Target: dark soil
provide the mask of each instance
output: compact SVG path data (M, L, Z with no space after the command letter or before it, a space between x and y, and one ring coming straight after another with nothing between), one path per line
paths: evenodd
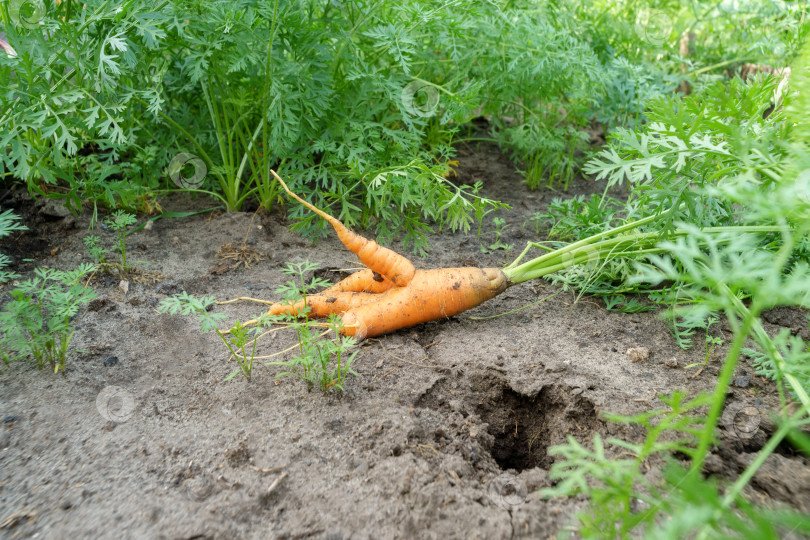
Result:
M308 390L298 379L274 379L280 369L259 364L250 383L240 377L222 382L235 367L216 335L200 333L196 320L159 314L155 308L166 297L182 291L224 299L243 296L271 299L285 277L278 271L286 262L315 261L334 279L359 263L333 236L315 246L287 228L282 214L213 213L181 219L161 219L128 237L129 258L158 281L133 279L125 294L114 277L100 277L92 282L100 296L77 315L67 372L57 376L20 362L0 373L0 538L297 538L548 538L575 524L573 514L585 505L582 499L541 500L535 491L550 485L547 472L556 459L547 449L571 436L584 443L597 434L639 442L642 431L603 420L601 412L632 414L662 406L657 397L679 389L692 393L712 389L724 350L719 348L702 374L683 366L704 360L703 346L681 351L657 313L627 314L607 311L601 300L566 293L517 313L486 320L470 319L512 311L558 290L543 280L517 286L471 312L363 342L344 395ZM488 216L483 235L442 233L430 237L431 255L414 261L418 267L500 266L538 235L527 220L555 197L602 191L586 179L575 182L568 193L526 190L510 162L493 148L461 148L460 182L483 181L486 196L510 203L514 209ZM1 203L14 206L30 230L5 239L0 250L11 255L23 275L40 265L68 269L89 260L82 243L91 213L75 218L50 202L33 204L18 191ZM739 436L732 422L721 423L720 445L708 461L707 472L734 479L753 458L774 428L765 418L778 403L774 387L742 363L727 407L753 406L763 420L754 435ZM758 503L810 510L810 464L787 446L770 457L746 493ZM244 240L264 259L234 270L216 256L221 246ZM804 315L780 309L765 319L770 330L808 331ZM246 320L261 312L259 304L239 303L215 308L232 319ZM160 201L166 210L204 209L210 202L176 195ZM500 239L515 249L483 253L481 247L494 243L493 215L503 217L508 225ZM295 338L286 330L265 337L260 355L292 346ZM631 363L626 350L637 347L650 349L649 359ZM110 246L114 235L97 227L94 231ZM660 464L650 463L652 476Z

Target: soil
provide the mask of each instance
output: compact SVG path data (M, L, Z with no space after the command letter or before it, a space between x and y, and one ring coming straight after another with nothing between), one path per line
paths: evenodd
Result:
M681 389L691 394L712 389L725 348L717 348L704 371L684 367L704 360L703 346L681 350L657 312L631 314L608 311L600 300L562 292L553 299L504 316L482 320L532 303L559 290L543 279L517 286L471 312L363 342L343 395L310 390L298 379L275 377L282 370L259 363L252 379L223 380L236 367L215 335L201 333L195 319L160 314L155 309L164 298L182 291L224 299L245 296L271 299L285 278L278 270L287 262L315 261L337 278L359 264L333 236L314 245L289 229L281 210L267 214L211 212L181 219L162 219L128 236L129 258L154 279L132 279L125 293L116 278L100 276L91 283L100 296L77 314L67 372L57 376L20 361L0 373L0 538L322 539L373 538L546 538L575 529L574 513L584 507L584 498L541 500L536 490L551 485L547 472L556 459L547 449L571 436L586 444L596 434L639 442L643 431L604 421L601 412L632 414L663 406L658 397ZM442 232L430 236L431 251L416 267L501 266L529 241L542 237L527 220L556 197L603 191L603 187L580 178L565 192L527 190L511 162L492 147L460 148L460 182L483 181L484 195L513 205L487 217L484 235ZM74 217L52 202L33 202L16 190L1 202L21 215L30 230L5 239L0 250L14 257L16 270L27 276L37 265L69 269L89 259L81 241L88 233L91 212ZM723 422L706 471L731 480L749 464L774 428L767 414L778 402L773 384L755 374L744 361L726 408L752 411L759 421L751 433ZM810 513L810 463L787 445L770 457L746 493L761 505L788 505ZM807 332L806 315L782 309L766 318L767 329ZM263 258L233 269L233 260L216 258L221 247L243 241ZM205 210L211 202L174 194L160 203L168 211ZM214 308L232 319L248 320L262 311L259 305L245 302ZM270 354L295 344L290 331L281 331L263 338L260 354ZM495 240L493 216L507 220L500 240L514 250L481 251ZM114 233L95 227L108 246ZM662 463L651 462L648 473L655 477ZM10 284L0 291L7 301Z

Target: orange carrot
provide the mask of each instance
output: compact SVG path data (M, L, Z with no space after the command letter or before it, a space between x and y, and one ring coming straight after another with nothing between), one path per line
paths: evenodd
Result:
M318 294L313 294L293 304L274 304L269 311L270 315L286 314L299 315L306 303L310 316L323 317L333 314L342 314L343 322L341 333L363 339L433 320L450 317L474 307L504 291L510 282L499 268L449 268L417 271L408 259L350 231L337 219L311 205L289 190L281 178L270 170L288 194L325 219L333 226L342 242L364 262L368 268L355 273Z
M360 292L336 292L328 293L324 290L322 293L306 295L306 304L310 309L309 316L316 317L326 317L333 313L341 313L355 307L359 307L363 305L377 300L377 295ZM293 303L286 303L282 302L273 304L268 312L271 315L287 314L300 315L304 306L304 298Z
M419 270L407 287L390 289L384 293L375 295L378 299L360 306L351 308L343 312L343 334L352 335L360 339L376 336L414 325L442 318L447 318L474 307L485 301L498 295L507 288L507 278L501 270L496 268L469 268L447 268L428 270Z
M380 293L388 290L395 286L392 281L369 269L365 269L354 273L338 283L324 290L321 294L325 294L331 292L359 292Z
M388 279L396 286L403 287L413 278L415 271L414 265L405 257L387 248L378 245L375 241L367 239L349 230L337 219L322 211L301 198L290 190L284 182L272 169L271 172L289 195L330 223L337 233L339 238L348 249L357 255L360 260L370 269Z
M341 333L362 339L375 336L436 319L447 318L474 307L504 291L507 286L507 278L500 269L464 267L427 270L417 270L413 280L405 287L393 287L381 293L338 291L328 289L320 293L306 296L306 305L310 308L309 317L326 317L331 314L342 314L344 326ZM304 306L304 299L292 304L277 303L270 308L269 315L277 315L283 313L298 315Z

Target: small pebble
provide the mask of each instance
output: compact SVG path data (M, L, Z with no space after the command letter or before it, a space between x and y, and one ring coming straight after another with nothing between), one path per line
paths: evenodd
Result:
M744 388L749 386L751 382L751 376L739 376L735 378L734 383L735 386L740 388Z
M143 229L148 232L148 231L152 231L154 222L152 220L148 220L144 226Z
M129 290L129 281L127 280L121 280L118 286L121 291L125 294L127 294Z
M21 418L17 415L9 415L3 418L3 423L6 424L12 423L17 421Z
M645 347L634 347L636 348L631 348L626 351L626 355L631 362L641 362L646 361L649 357L649 349Z
M116 365L119 361L118 357L116 356L110 356L103 361L104 366L110 367Z
M670 368L677 368L679 364L677 358L675 357L671 357L673 358L670 358L665 361L665 365Z

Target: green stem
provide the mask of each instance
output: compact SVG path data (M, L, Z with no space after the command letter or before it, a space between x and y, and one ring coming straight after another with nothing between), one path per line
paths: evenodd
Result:
M706 72L738 62L745 61L750 61L753 59L747 56L743 56L727 60L692 71L687 73L687 76L692 77L699 75Z
M779 370L790 385L796 396L802 404L807 414L810 414L810 398L799 380L793 374L783 372L786 367L783 357L773 345L772 341L763 328L761 322L755 317L751 328L758 342L762 344L767 350L768 355L774 360L774 366ZM746 308L740 299L732 295L731 300L737 310L747 316L751 314L750 310Z
M777 432L772 435L768 442L758 453L755 459L738 478L733 485L727 491L721 503L721 508L715 510L712 517L706 525L705 524L696 537L698 539L708 538L710 528L712 523L717 523L722 516L723 512L728 510L759 469L793 428L797 427L797 422L804 414L804 410L799 410L785 422L781 424Z
M573 243L524 263L518 265L532 247L534 243L529 243L520 256L503 270L512 285L544 276L574 265L589 261L594 262L611 257L664 252L664 248L654 247L662 240L660 231L620 236L621 234L659 218L659 216L652 216L620 226ZM702 232L713 234L728 232L743 233L755 233L780 232L784 227L772 226L732 226L730 227L714 227L702 229ZM675 229L670 236L682 236L692 232L682 229Z
M598 233L582 240L573 243L552 253L555 253L564 250L571 250L592 244L601 239L611 236L617 235L653 221L659 216L649 216L649 217L630 223L618 227L604 232ZM512 269L517 270L523 268L528 268L544 257L537 258L518 267L517 265L527 253L531 246L531 243L511 264L504 268L505 272Z
M700 435L693 459L692 468L690 474L698 474L702 467L707 454L714 438L714 433L724 405L727 392L743 346L754 323L755 318L752 312L748 312L744 318L742 326L735 335L727 353L715 387L704 428ZM733 313L727 313L728 318L733 318ZM728 294L733 294L729 289Z

